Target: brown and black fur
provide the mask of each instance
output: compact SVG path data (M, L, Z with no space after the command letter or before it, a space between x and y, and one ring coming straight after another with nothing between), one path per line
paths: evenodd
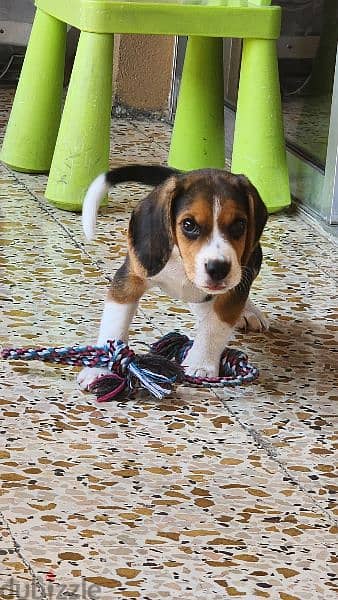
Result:
M200 170L185 174L169 168L152 166L154 167L127 167L118 169L118 177L114 177L115 169L107 175L110 182L125 181L124 177L147 185L158 184L137 206L131 215L128 234L128 252L125 262L117 272L109 296L117 301L133 301L144 294L146 279L155 275L165 267L178 236L176 225L180 214L195 199L201 194L211 203L215 194L226 195L232 208L235 204L239 214L243 214L247 220L245 236L238 240L233 240L234 245L239 244L240 260L243 270L243 276L239 285L225 294L218 297L215 303L215 309L219 315L227 315L227 319L235 323L247 299L252 282L259 273L262 261L262 251L259 241L267 219L267 210L257 190L244 175L236 175L223 171L211 169ZM231 222L224 223L224 228L231 228Z

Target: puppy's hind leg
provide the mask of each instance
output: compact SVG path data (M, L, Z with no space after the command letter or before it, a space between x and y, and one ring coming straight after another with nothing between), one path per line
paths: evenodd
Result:
M240 317L236 325L236 328L244 331L261 332L267 331L269 328L269 321L255 304L248 298L245 305Z

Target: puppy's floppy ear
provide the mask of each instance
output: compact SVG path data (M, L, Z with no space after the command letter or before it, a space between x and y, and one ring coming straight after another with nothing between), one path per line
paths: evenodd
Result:
M243 264L246 264L256 246L259 241L268 217L268 213L265 205L257 189L249 180L245 175L238 175L237 180L241 189L247 198L248 214L248 220L246 242L242 260Z
M180 187L179 176L172 176L161 185L157 187L143 200L138 205L133 212L131 218L129 225L129 242L131 253L135 256L142 267L146 272L146 276L153 276L160 272L168 261L174 245L174 236L172 219L173 209L173 203L180 191Z

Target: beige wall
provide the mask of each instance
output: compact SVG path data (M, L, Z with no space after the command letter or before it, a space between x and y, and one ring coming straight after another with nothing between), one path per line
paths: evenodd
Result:
M115 37L114 64L114 79L115 101L125 106L147 111L168 112L171 85L174 48L174 37L154 35L122 35Z

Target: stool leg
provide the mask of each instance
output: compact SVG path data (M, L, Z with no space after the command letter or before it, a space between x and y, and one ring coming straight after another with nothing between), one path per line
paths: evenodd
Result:
M31 34L5 137L0 158L14 169L19 171L36 172L45 172L49 170L60 120L63 84L66 34L66 25L47 14L37 9Z
M249 39L243 41L243 49L233 149L232 160L232 172L245 174L258 189L269 211L274 212L290 205L290 193L283 128L277 59L275 40Z
M215 38L189 37L187 46L171 143L168 161L168 165L184 170L189 170L210 167L223 168L225 160L224 122L223 52L221 39Z
M45 196L60 209L81 211L83 198L91 181L100 173L107 170L109 161L110 119L112 100L112 72L113 50L113 35L81 32L77 51L56 145Z

